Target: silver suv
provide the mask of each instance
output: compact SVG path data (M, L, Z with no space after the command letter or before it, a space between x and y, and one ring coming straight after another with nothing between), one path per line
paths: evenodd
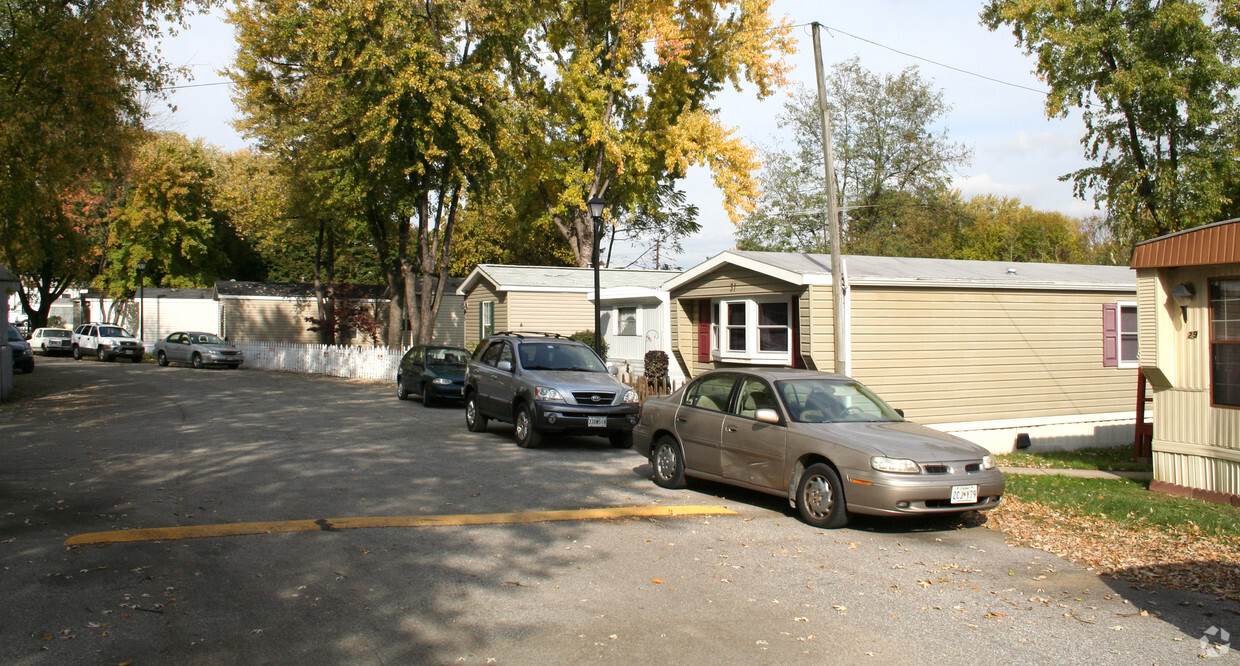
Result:
M518 446L529 448L540 446L544 433L553 433L606 436L615 448L629 448L632 444L632 430L639 418L640 406L637 392L614 377L593 350L583 343L554 334L505 332L490 336L479 345L467 367L465 380L466 424L470 431L484 431L490 419L513 423Z

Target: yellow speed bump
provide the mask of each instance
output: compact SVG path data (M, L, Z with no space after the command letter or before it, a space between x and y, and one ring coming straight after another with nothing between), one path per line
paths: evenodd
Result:
M733 510L716 506L646 506L572 510L425 516L353 517L329 519L259 522L135 529L90 533L72 536L63 543L67 546L162 540L173 540L229 536L389 527L427 527L510 524L562 521L595 520L640 517L673 517L711 515L737 515Z

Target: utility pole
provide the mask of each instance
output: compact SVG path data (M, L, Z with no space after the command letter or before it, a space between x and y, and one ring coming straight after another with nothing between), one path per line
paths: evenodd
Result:
M834 158L829 109L827 102L824 68L822 57L820 36L822 25L814 21L812 28L819 105L821 113L821 123L827 202L827 210L829 221L831 256L834 372L843 375L846 369L843 344L845 327L841 309L843 298L842 261L840 251L840 228L834 167Z

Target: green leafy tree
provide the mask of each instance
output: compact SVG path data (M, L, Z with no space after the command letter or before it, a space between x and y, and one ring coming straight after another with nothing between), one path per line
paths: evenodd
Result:
M1037 58L1037 75L1051 87L1045 108L1049 117L1063 117L1078 108L1085 123L1084 154L1094 164L1069 174L1079 198L1092 194L1094 201L1107 209L1112 233L1127 244L1240 214L1240 169L1236 154L1238 120L1235 93L1240 80L1237 58L1240 18L1236 3L1188 0L989 0L981 14L982 22L992 30L1010 26L1019 46Z
M145 117L143 101L148 91L168 84L174 73L151 49L166 27L177 27L188 12L204 4L175 0L119 1L107 0L0 0L0 153L0 259L22 278L19 293L25 311L33 326L44 326L50 305L72 282L90 279L97 268L98 215L88 211L107 197L107 189L97 184L108 181L123 161L123 152Z
M955 258L1001 261L1059 263L1092 263L1095 258L1091 250L1089 237L1083 232L1081 221L1061 213L1037 211L1015 199L988 195L972 198L965 207L970 220L969 230L961 235L961 245L955 254Z
M950 110L942 95L911 66L895 75L871 73L854 58L834 66L827 80L827 100L830 108L836 163L838 199L846 213L842 229L845 247L852 252L925 256L939 252L925 242L908 243L913 228L955 227L953 197L947 189L952 171L970 162L971 150L949 140L946 129L936 129ZM829 250L822 148L821 120L816 91L802 86L785 105L778 123L791 131L790 147L767 150L762 173L763 193L757 209L742 221L737 232L740 247L824 252Z
M651 2L550 0L536 4L527 48L514 58L506 77L519 113L513 122L514 134L521 137L518 158L507 163L521 174L509 196L525 200L513 210L550 220L568 246L576 266L589 265L595 234L585 202L597 196L609 201L614 215L657 204L662 189L674 184L692 164L706 164L724 195L724 204L734 220L752 207L758 186L751 172L757 167L753 150L722 123L710 100L726 85L752 84L761 98L783 83L786 67L781 58L792 50L787 23L777 23L769 14L770 0L655 0Z
M360 5L325 1L257 0L239 3L230 16L237 29L240 51L231 73L240 91L239 102L245 115L240 127L299 174L328 226L319 237L357 225L366 229L392 302L386 341L391 347L401 344L401 322L409 321L419 342L428 342L450 265L453 229L463 205L466 186L484 180L497 165L495 150L503 141L501 59L524 45L526 4L508 0L412 3L381 0Z

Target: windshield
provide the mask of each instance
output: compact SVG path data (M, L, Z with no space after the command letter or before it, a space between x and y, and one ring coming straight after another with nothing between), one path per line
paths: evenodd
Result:
M221 345L226 344L221 338L213 334L207 333L191 333L186 335L192 343L207 345Z
M42 333L42 337L47 338L70 338L71 332L67 330L57 329L45 329Z
M542 343L526 342L521 345L519 353L521 365L525 370L545 370L607 372L606 368L590 348L580 345L573 345L558 343Z
M100 326L98 330L100 337L129 338L133 337L131 334L122 328L111 326Z
M837 422L898 422L904 420L895 411L865 387L855 382L823 379L780 380L776 385L794 421L808 423Z
M457 348L432 348L426 350L426 362L428 365L443 366L464 366L467 362L470 356L468 350Z

